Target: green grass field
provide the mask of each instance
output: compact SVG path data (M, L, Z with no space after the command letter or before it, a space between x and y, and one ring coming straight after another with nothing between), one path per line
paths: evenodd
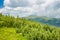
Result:
M16 33L16 29L14 28L0 28L0 40L27 40L25 36L23 36L20 34Z

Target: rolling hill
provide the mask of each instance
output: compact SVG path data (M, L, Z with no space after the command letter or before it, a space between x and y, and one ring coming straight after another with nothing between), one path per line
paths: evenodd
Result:
M60 40L60 28L59 27L55 27L50 25L40 23L31 21L32 20L28 20L24 18L19 18L17 15L17 18L7 15L2 15L0 12L0 40Z
M52 18L44 16L43 17L37 16L30 16L25 18L28 18L26 19L32 20L38 22L45 24L47 24L60 27L60 18Z

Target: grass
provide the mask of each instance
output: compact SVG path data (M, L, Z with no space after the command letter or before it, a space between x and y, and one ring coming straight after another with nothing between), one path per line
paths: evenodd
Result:
M27 40L27 38L26 37L21 35L21 34L16 33L16 29L14 28L0 28L0 40Z

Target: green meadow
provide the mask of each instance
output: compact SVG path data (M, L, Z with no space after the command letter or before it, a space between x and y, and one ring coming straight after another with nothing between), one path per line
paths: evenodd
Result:
M24 18L19 18L17 15L17 18L16 18L12 16L6 15L2 15L0 12L0 40L60 40L60 28L58 27L53 26L46 24L44 24L36 22L29 20L28 20Z

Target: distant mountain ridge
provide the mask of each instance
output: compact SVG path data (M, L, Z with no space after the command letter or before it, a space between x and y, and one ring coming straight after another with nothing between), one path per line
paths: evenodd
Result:
M58 26L59 28L60 24L60 18L52 18L44 16L40 17L41 16L28 16L30 17L26 17L27 19L32 20L38 22L40 22L46 24L53 25L54 26Z

